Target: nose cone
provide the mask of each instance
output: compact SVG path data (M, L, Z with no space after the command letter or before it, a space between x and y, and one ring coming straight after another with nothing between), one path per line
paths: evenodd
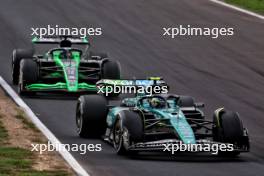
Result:
M183 142L183 143L188 144L194 144L196 143L196 139L195 138L194 133L190 125L187 121L183 113L182 112L178 112L180 113L176 115L171 114L172 117L170 121L172 126L173 126L176 131Z
M65 77L67 87L68 91L73 92L77 91L78 89L78 69L77 65L74 60L70 60L72 61L63 61L64 66L63 66Z

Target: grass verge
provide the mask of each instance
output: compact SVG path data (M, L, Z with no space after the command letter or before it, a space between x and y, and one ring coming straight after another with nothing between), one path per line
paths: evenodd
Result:
M67 176L74 175L71 169L64 161L56 152L46 152L42 154L35 152L31 151L31 144L40 144L45 143L48 141L28 118L23 111L16 106L9 98L5 96L0 88L0 176L63 176Z
M225 2L236 5L249 10L262 14L264 14L264 0L225 0Z
M65 176L69 175L67 172L63 171L38 171L33 169L32 166L34 163L34 154L29 150L24 149L10 146L5 143L8 139L8 134L6 129L5 129L1 120L2 115L1 114L0 121L0 176L7 176L12 175L17 176L15 175L24 176Z

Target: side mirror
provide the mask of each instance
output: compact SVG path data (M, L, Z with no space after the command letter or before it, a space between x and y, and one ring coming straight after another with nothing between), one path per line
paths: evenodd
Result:
M199 103L195 103L195 107L200 108L204 108L205 106L205 104L201 102L197 102Z

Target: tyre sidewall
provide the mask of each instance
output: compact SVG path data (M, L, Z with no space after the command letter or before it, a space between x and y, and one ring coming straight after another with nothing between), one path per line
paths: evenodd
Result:
M139 115L132 111L127 110L123 111L119 114L115 123L115 127L117 123L120 123L120 127L121 129L122 135L118 144L114 143L114 146L117 151L118 154L127 154L129 153L128 148L131 143L134 143L139 142L143 140L144 134L143 123ZM114 132L115 134L115 130L114 128ZM114 139L115 141L115 137L114 135Z
M96 95L84 95L86 96L81 96L78 101L77 108L77 113L80 111L81 117L81 125L82 125L77 131L80 137L81 137L88 138L86 137L96 138L100 137L105 131L106 127L106 117L108 113L107 101L104 96ZM77 121L77 115L76 113L76 123Z
M30 84L37 83L39 78L39 72L37 63L31 59L22 59L20 63L19 81L19 93L22 94L26 94L26 92L30 93L30 91L27 91L25 88L25 86Z
M102 79L120 79L121 75L121 72L120 63L117 61L109 59L108 59L104 60L104 61L102 65Z

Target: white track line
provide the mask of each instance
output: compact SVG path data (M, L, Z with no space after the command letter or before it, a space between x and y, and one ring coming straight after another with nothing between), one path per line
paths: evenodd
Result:
M8 84L0 75L0 84L13 100L14 100L16 104L22 108L30 119L36 126L47 138L50 142L56 146L61 143L49 129L43 124L33 112L26 104L17 94ZM73 157L67 150L59 150L59 152L63 158L67 161L70 166L71 166L78 176L90 176L81 166Z
M208 0L210 1L221 5L227 7L238 11L244 13L258 18L264 20L264 16L261 15L250 11L248 10L246 10L242 8L236 7L238 6L228 4L222 1L216 0Z

